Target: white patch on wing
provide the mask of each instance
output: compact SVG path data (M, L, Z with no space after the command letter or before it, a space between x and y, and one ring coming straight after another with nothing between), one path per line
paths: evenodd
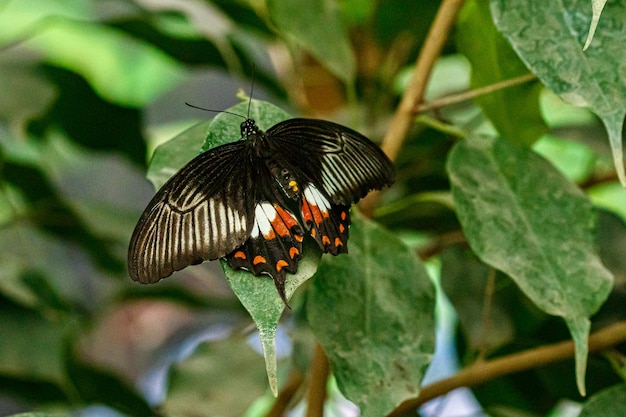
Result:
M255 238L261 235L267 236L272 230L272 225L271 223L275 218L277 214L276 211L272 205L266 202L264 202L257 205L255 209L255 215L254 226L250 236L253 238Z
M306 199L309 203L318 207L321 212L329 212L330 208L330 204L328 201L319 191L313 184L309 184L305 187L304 194Z

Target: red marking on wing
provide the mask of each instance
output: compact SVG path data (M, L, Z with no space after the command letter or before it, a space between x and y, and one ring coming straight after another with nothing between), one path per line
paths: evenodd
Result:
M340 217L341 215L341 219L345 221L347 216L347 213L344 211L342 211Z
M302 210L303 218L305 221L313 222L316 224L320 224L323 220L323 218L329 217L329 213L326 211L322 212L318 206L314 204L303 198L302 206Z
M266 263L267 262L265 258L263 256L259 255L256 255L253 261L253 265L257 265L262 263Z
M297 255L301 252L295 247L291 247L289 250L289 255L291 259L294 259L296 255Z
M342 233L344 233L345 230L345 226L342 224L340 224L339 227L339 231Z
M276 232L280 236L286 236L290 235L290 231L293 227L298 225L297 220L293 216L286 212L283 208L278 205L274 205L274 207L278 216L271 221L272 226Z
M234 253L233 257L235 258L244 260L247 259L246 254L242 251L238 251Z

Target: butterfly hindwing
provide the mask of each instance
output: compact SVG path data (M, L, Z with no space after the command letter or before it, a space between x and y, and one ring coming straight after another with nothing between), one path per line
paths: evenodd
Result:
M131 239L128 256L129 273L134 280L144 283L152 283L190 265L225 256L248 239L253 220L249 214L253 209L253 199L246 196L254 186L249 158L249 144L245 141L238 141L212 149L196 157L175 174L159 191L151 201L138 222Z
M295 118L278 123L269 129L266 134L270 137L268 143L275 153L288 156L292 170L298 171L326 195L332 203L349 206L363 197L372 189L380 189L393 183L395 175L392 163L380 149L368 139L359 133L342 125L322 120Z
M350 223L349 210L349 206L335 204L331 204L321 192L312 184L307 184L304 188L301 200L301 212L303 223L306 228L319 245L323 252L337 255L340 253L347 253L348 228Z
M295 273L298 268L298 263L301 257L303 236L298 220L288 209L283 208L280 204L267 201L259 201L254 210L254 222L249 238L245 243L226 256L226 260L233 269L245 269L256 275L266 274L272 277L281 297L287 303L284 286L286 272Z

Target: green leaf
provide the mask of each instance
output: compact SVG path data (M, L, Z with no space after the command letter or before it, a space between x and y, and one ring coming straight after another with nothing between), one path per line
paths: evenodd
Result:
M626 413L626 384L619 384L606 389L591 396L584 405L578 417L623 417Z
M470 137L455 146L449 156L448 167L457 214L472 250L485 262L508 274L531 300L546 313L562 317L566 320L576 344L578 364L577 370L578 382L582 382L582 348L588 334L588 326L584 326L584 321L596 312L606 299L612 287L613 277L603 265L595 251L594 237L595 219L593 208L587 197L541 157L524 148L519 148L505 141L488 137Z
M270 387L275 397L278 393L277 364L275 344L275 338L279 320L285 308L285 304L280 297L272 279L264 276L257 277L246 271L238 270L232 270L224 260L222 266L231 287L256 324L264 354L268 379ZM297 274L288 274L286 278L285 289L287 300L291 297L298 287L315 274L319 260L320 252L313 244L305 244L302 258L299 263Z
M11 415L10 417L71 417L76 415L76 413L74 412L68 412L70 411L62 413L60 412L32 412L16 414Z
M489 0L473 0L465 3L458 20L455 40L460 52L468 58L472 66L471 88L478 88L526 74L528 70L493 24L489 7ZM524 145L530 145L547 132L547 127L542 118L539 106L539 95L543 86L535 82L510 87L475 99L501 136L512 142Z
M621 183L626 188L626 174L624 170L622 146L622 129L626 108L626 78L623 69L626 65L622 39L626 38L626 26L623 19L626 14L626 2L618 1L608 4L604 10L602 19L599 23L591 47L583 53L582 45L590 27L591 19L588 0L571 1L566 4L563 0L545 1L506 0L492 0L491 5L496 26L507 38L522 60L541 80L548 87L566 101L581 107L588 107L602 119L607 130L613 154L614 163Z
M384 416L406 399L416 397L420 391L420 382L432 358L435 340L434 329L434 292L432 284L423 266L413 251L401 242L394 234L353 212L353 223L350 229L350 255L325 256L315 276L307 303L307 313L310 325L327 355L339 387L344 395L359 406L363 416Z
M355 58L352 50L347 32L344 27L336 2L328 0L267 0L267 6L271 19L275 24L287 37L292 39L308 51L336 76L350 85L354 79L356 70Z
M229 284L257 325L264 351L269 382L272 392L277 396L277 366L275 348L275 338L277 325L285 306L280 298L272 280L265 277L256 277L245 271L233 271L226 263L222 262ZM264 130L292 116L270 103L258 100L252 100L240 103L217 115L208 126L208 133L202 149L206 150L241 139L240 122L248 116L255 120L260 128ZM155 153L154 168L151 166L155 173L163 173L157 175L159 183L171 175L186 162L186 158L192 159L194 151L187 151L172 164L169 155L187 147L195 148L199 137L205 130L206 124L202 123L184 132L173 140L175 143L168 142L157 149L159 156ZM304 256L300 263L297 274L287 276L286 291L288 299L300 285L314 274L319 258L319 253L313 248L304 251Z

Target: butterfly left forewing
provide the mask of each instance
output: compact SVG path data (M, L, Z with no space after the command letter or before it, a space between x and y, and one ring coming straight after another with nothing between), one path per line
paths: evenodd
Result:
M156 282L187 266L224 256L243 243L248 237L252 223L249 214L254 205L253 198L248 195L254 186L250 165L246 160L249 155L246 142L238 141L215 148L196 157L175 174L157 193L143 213L133 233L128 251L128 267L131 278L142 283Z

